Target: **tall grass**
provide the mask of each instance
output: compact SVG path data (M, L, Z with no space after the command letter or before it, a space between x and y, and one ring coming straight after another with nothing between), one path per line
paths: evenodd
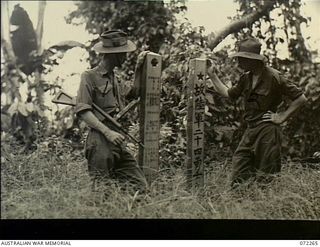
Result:
M288 163L284 165L280 176L276 177L266 189L254 183L250 188L244 186L236 191L230 190L229 182L230 178L230 161L206 163L206 185L202 190L191 192L186 189L184 169L166 170L160 171L156 180L151 184L149 192L145 194L131 193L124 190L115 182L108 186L100 185L93 187L82 159L82 155L79 151L51 149L39 145L36 151L28 154L20 153L20 147L2 142L1 162L1 219L33 219L76 218L187 218L212 219L320 219L320 170L303 168L299 163Z

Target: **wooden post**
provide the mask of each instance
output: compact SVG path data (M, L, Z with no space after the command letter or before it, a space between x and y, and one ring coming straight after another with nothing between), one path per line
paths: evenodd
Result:
M156 173L159 169L159 145L160 123L160 87L161 65L161 55L149 52L146 56L143 69L140 87L141 92L140 97L141 97L140 110L140 134L141 140L144 145L144 148L139 147L139 164L144 170L148 182L151 182L154 178Z
M187 116L187 159L186 163L187 167L187 176L188 188L193 189L204 185L204 170L203 166L204 150L204 130L205 96L205 88L206 66L206 59L191 59L189 67L190 71L187 90L188 100L187 104L188 109Z

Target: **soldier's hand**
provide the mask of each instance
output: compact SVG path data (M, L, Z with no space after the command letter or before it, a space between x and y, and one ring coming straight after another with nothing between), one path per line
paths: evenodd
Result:
M216 76L216 69L215 69L213 61L211 59L207 59L207 73L210 78L214 76L215 74Z
M267 122L272 122L276 124L282 124L285 120L285 118L283 114L279 113L274 113L270 111L269 111L262 116L262 121Z
M121 145L125 138L124 136L117 132L111 130L104 132L104 136L111 142L115 145Z
M144 62L146 56L149 51L142 51L138 56L136 66L136 68L139 68Z
M314 158L316 158L320 159L320 152L315 152L313 155Z

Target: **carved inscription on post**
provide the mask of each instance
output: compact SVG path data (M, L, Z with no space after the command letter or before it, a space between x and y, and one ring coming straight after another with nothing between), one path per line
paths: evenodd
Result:
M149 182L153 180L154 174L158 171L159 167L159 145L160 123L160 91L161 61L161 56L157 54L153 53L148 53L146 56L141 84L140 127L140 132L141 140L144 145L144 149L140 147L139 152L139 165L142 167Z
M204 148L204 124L205 102L205 86L206 64L206 59L194 59L190 61L190 71L187 90L188 94L187 133L187 176L188 184L190 188L194 188L199 187L204 185L204 170L203 166Z

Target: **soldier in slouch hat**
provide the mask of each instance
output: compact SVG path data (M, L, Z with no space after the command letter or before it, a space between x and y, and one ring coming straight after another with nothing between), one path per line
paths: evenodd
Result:
M102 58L98 66L82 73L80 86L78 91L75 111L88 125L91 128L86 141L85 156L88 162L88 167L90 175L95 178L115 178L124 182L129 182L141 189L145 189L147 183L143 172L130 152L127 150L124 136L121 134L92 107L93 102L107 113L112 116L116 114L118 109L122 109L122 103L120 97L117 77L114 74L114 67L120 67L125 60L127 52L132 52L136 50L136 46L132 41L128 40L127 33L117 30L103 32L100 36L100 41L93 48L97 53L102 54Z
M208 70L208 74L213 83L215 90L223 96L235 100L242 96L245 110L244 119L247 124L247 128L233 156L232 186L236 186L252 177L260 181L269 182L271 177L267 174L275 174L281 171L281 134L280 125L284 122L302 105L307 101L301 89L287 79L278 71L270 67L265 64L266 58L260 54L261 46L259 41L251 37L240 41L238 52L230 56L238 58L238 66L245 71L235 86L228 88L223 84L217 76L212 65ZM285 111L277 112L277 108L283 100L284 95L291 100L291 103Z

